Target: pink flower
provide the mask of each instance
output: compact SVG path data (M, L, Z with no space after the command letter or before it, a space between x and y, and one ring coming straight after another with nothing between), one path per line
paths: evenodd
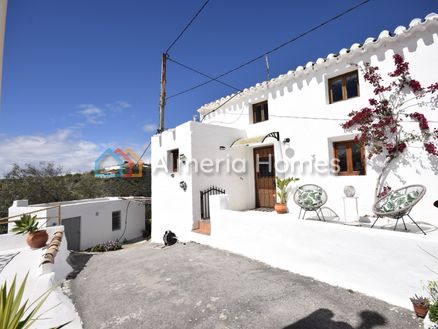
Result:
M391 73L389 73L389 76L393 77L404 76L409 74L409 63L404 61L404 60L401 55L397 54L396 54L393 56L395 65L396 65L396 69Z
M438 91L438 82L436 83L435 83L431 85L427 88L428 90L428 92L433 93L436 91Z
M402 64L404 61L401 55L397 54L394 54L393 57L395 64L398 65Z
M405 142L401 142L400 144L399 142L398 149L400 153L403 153L407 147L406 143Z
M434 144L430 142L425 142L427 143L424 143L425 150L430 154L434 155L438 155L438 152L435 145Z
M415 120L419 122L420 129L424 131L425 130L429 130L429 125L427 120L424 115L418 112L416 112L411 114L410 113L410 117Z
M413 79L409 82L409 86L414 93L417 92L421 91L424 88L422 88L420 83L416 80Z
M370 100L369 98L369 104L373 106L377 105L377 103L378 103L376 99L371 98Z
M395 145L390 143L385 146L387 151L388 151L389 154L391 154L395 153L396 149Z

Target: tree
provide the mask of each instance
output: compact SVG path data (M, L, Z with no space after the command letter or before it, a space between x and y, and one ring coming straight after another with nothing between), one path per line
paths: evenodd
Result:
M412 143L422 143L425 150L430 156L438 156L438 129L432 130L425 115L419 112L419 108L430 110L437 107L438 98L435 94L438 90L438 81L424 88L420 82L411 77L409 63L405 61L401 55L397 54L393 56L395 67L394 71L388 74L392 81L386 86L379 72L379 68L366 63L362 69L364 79L374 87L374 97L369 100L369 105L357 111L352 111L349 115L349 119L341 126L348 131L357 131L356 140L367 146L369 159L382 154L386 158L376 184L375 197L379 196L386 192L385 180L392 169L392 165L407 149ZM418 129L414 131L408 131L405 124L409 121L418 122Z
M151 170L149 166L143 166L143 176L136 178L118 178L104 179L95 177L94 172L71 174L65 172L63 168L52 163L39 163L38 165L28 164L21 166L15 164L9 172L5 175L5 179L0 179L0 218L8 216L8 209L12 204L14 200L25 199L29 200L29 204L34 204L55 202L113 196L151 196ZM0 233L4 233L5 227L0 225Z

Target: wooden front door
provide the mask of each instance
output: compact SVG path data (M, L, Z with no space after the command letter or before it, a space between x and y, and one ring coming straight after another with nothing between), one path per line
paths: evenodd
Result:
M266 146L268 147L254 148L254 159L255 181L256 203L256 207L261 208L273 208L276 200L275 196L276 190L275 175L275 171L274 150L273 146Z

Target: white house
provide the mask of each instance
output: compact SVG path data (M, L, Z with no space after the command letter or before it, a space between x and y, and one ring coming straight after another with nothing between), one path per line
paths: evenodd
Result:
M412 76L427 86L438 81L438 14L430 14L424 19L413 19L407 28L400 26L391 33L383 30L377 38L368 38L363 42L299 67L275 78L203 106L199 110L201 122L190 121L152 137L152 241L161 242L165 230L173 230L181 241L194 241L238 253L274 266L312 277L325 282L365 293L403 307L411 307L409 299L415 293L422 294L424 282L436 279L437 263L433 256L438 248L438 209L432 205L438 198L438 160L425 152L422 145L413 145L404 154L404 159L388 178L389 185L394 188L412 184L421 184L427 187L426 195L410 213L428 234L423 236L412 224L406 233L402 227L393 232L395 220L383 219L382 227L391 229L370 228L376 181L381 165L380 159L368 159L366 150L354 142L355 134L347 133L341 127L350 112L368 106L368 100L374 96L373 89L363 78L357 68L366 63L379 67L383 77L394 70L393 54L400 54L409 63ZM301 178L292 187L291 193L299 185L311 183L321 186L328 194L327 206L347 222L355 215L355 199L344 199L344 187L350 185L356 188L358 214L362 217L354 224L366 227L356 227L312 220L298 220L299 208L289 196L289 215L266 211L274 206L275 176ZM211 218L211 236L200 234L195 230L203 218ZM431 129L438 128L438 110L422 109L428 117ZM339 160L340 172L328 170L333 159ZM269 167L267 161L271 156L280 166ZM419 127L417 122L406 122L406 129ZM344 217L344 202L353 200L352 204L345 204L350 213Z
M32 215L36 215L42 225L48 227L61 224L65 227L65 232L69 250L83 250L111 240L131 240L141 237L145 228L145 205L134 198L109 197L107 198L102 198L68 201L57 203L37 204L29 205L27 200L16 200L9 209L9 216L13 216L32 212ZM9 229L14 225L11 223Z
M153 241L160 241L165 230L173 230L181 240L190 240L192 231L202 217L201 192L213 186L224 190L229 197L229 209L242 211L248 209L273 207L275 188L274 175L300 177L299 184L312 183L318 184L327 191L328 201L326 205L342 216L344 207L343 190L346 185L355 186L358 198L358 207L360 216L371 215L374 198L374 189L380 164L378 160L368 160L360 146L352 141L355 135L346 133L339 125L347 119L350 112L368 105L368 99L373 97L373 88L364 80L358 67L367 62L379 67L383 76L394 70L393 54L401 54L410 65L412 75L426 86L438 80L438 15L430 14L424 19L413 19L408 28L400 26L392 33L383 30L377 38L368 38L361 44L357 43L334 54L306 64L277 77L246 89L238 95L234 94L205 105L199 109L201 122L188 122L152 137ZM421 146L411 148L407 161L387 180L393 188L411 184L424 184L428 190L420 205L414 209L413 214L418 220L438 224L438 214L432 203L438 198L437 163L427 156ZM255 154L262 160L271 156L290 169L279 173L274 170L264 175L265 168L262 162L255 164ZM340 158L341 174L325 171L334 158ZM438 111L426 110L432 127L438 127ZM291 213L297 216L299 209L290 198L288 204ZM255 168L258 164L261 174L255 175ZM196 166L204 164L204 170L197 170ZM342 91L342 85L348 86ZM414 122L408 124L419 125Z

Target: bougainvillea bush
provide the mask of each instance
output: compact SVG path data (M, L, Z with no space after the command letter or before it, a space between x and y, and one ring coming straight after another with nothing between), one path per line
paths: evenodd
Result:
M356 140L367 146L369 159L382 154L386 158L382 171L379 176L376 188L376 196L380 196L383 190L389 190L384 184L392 162L400 157L412 143L421 143L427 153L431 156L438 156L438 129L431 129L425 114L429 113L436 108L438 96L438 81L425 87L411 76L409 68L409 63L405 61L401 55L396 54L393 56L395 67L394 71L389 73L389 81L386 85L380 73L378 68L367 63L361 68L365 81L373 86L374 97L369 99L369 105L357 111L352 111L349 115L349 119L341 126L348 131L357 131ZM405 124L410 121L416 123L417 128L413 130Z

